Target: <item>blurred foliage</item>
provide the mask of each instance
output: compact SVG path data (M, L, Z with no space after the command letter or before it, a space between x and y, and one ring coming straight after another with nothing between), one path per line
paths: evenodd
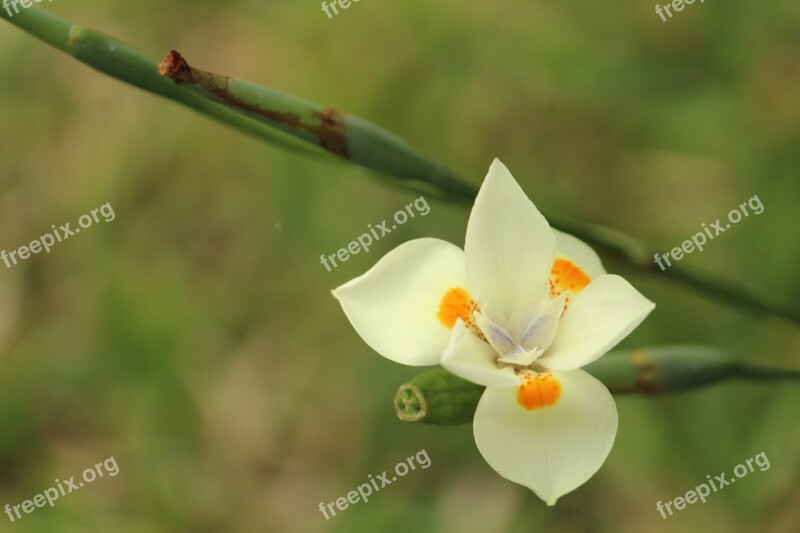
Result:
M102 76L3 23L0 40L0 248L12 250L108 201L118 216L0 274L0 505L20 502L114 454L120 475L102 479L11 525L1 514L2 531L277 531L459 531L795 531L800 518L800 434L797 386L733 384L673 397L619 399L620 430L609 460L593 479L549 509L529 491L497 477L473 446L471 429L418 426L397 421L391 405L395 387L418 372L377 357L355 334L328 290L368 269L383 254L408 239L433 235L462 245L468 211L440 203L329 274L318 261L413 199L354 168L304 159L265 145L175 105ZM719 273L791 306L800 294L797 197L800 190L800 5L789 0L696 3L663 24L651 4L626 0L610 3L528 1L360 2L330 21L316 2L106 1L75 0L42 6L127 41L155 57L177 48L205 68L273 86L362 116L397 133L477 182L494 157L501 157L540 208L621 229L667 251L757 193L765 207L680 263ZM651 277L644 278L611 266L659 304L654 313L621 347L677 342L708 343L759 362L798 369L798 329L780 320L743 315ZM773 465L663 521L655 506L763 451ZM317 509L424 447L433 463L327 521Z

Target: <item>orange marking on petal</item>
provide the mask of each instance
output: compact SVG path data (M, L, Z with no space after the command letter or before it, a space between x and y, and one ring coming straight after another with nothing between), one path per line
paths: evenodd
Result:
M447 291L440 301L438 311L436 315L441 324L449 329L453 328L458 318L461 318L467 329L483 340L486 341L485 337L478 327L473 318L473 313L480 310L476 302L472 300L469 294L465 289L458 287L453 287Z
M459 287L455 287L449 289L442 298L440 302L437 317L442 324L449 329L453 328L458 318L460 318L466 323L470 322L475 305L467 291Z
M587 274L576 265L570 261L565 259L556 259L552 267L549 281L551 297L555 297L568 290L573 294L577 294L590 283L591 280Z
M525 376L523 384L519 386L517 393L517 402L523 407L528 410L532 410L543 407L547 407L555 405L558 401L562 392L562 388L558 380L550 373Z

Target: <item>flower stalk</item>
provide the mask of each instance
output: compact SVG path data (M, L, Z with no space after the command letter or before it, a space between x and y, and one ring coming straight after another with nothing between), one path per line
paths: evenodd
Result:
M0 8L0 16L26 32L92 68L119 80L144 90L178 102L216 120L287 149L307 154L325 155L325 153L274 128L246 118L232 110L179 86L159 75L157 62L126 43L92 29L77 25L63 18L33 6L10 18Z
M741 361L717 349L705 346L677 345L646 348L630 351L614 351L583 368L598 379L615 395L628 394L653 395L685 391L737 379L756 382L768 382L782 380L800 380L800 371L753 364ZM425 371L400 387L394 397L394 405L398 418L403 421L442 425L457 425L471 422L484 388L441 369Z
M403 181L415 181L418 188L431 186L453 198L472 198L476 191L475 186L452 173L449 169L418 151L403 139L365 120L269 87L193 68L174 50L159 64L159 72L177 84L203 97L220 104L244 116L287 133L341 158L382 174Z
M194 69L178 53L172 52L162 63L160 73L158 62L120 40L71 22L34 6L12 17L0 9L0 16L35 37L99 71L124 82L177 102L223 123L286 149L310 156L326 157L333 155L391 178L391 183L399 188L470 206L478 189L477 185L463 179L443 165L415 149L401 138L360 118L266 87ZM575 235L618 262L681 284L706 296L755 314L777 316L800 325L800 310L776 305L734 284L719 280L718 276L673 267L660 273L652 260L653 254L639 242L617 231L595 225L561 219L545 214L554 227Z

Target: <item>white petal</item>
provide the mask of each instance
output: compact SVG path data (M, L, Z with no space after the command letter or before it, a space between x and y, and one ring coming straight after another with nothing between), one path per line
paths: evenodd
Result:
M496 352L490 345L465 328L463 321L459 318L453 330L450 342L444 353L441 363L444 368L450 372L469 381L485 386L494 385L494 386L513 387L520 384L521 380L510 366L500 370L495 363Z
M442 352L449 342L451 331L437 319L438 306L444 294L452 287L463 287L465 283L464 252L456 246L441 240L426 238L407 242L388 253L369 271L334 290L333 294L339 300L346 315L357 332L371 348L388 359L407 365L432 365L440 362Z
M556 252L555 237L547 222L528 198L507 169L499 160L494 160L477 197L468 224L465 247L467 279L474 298L481 307L490 304L502 314L509 317L518 306L533 303L546 294L547 282Z
M604 385L583 370L553 374L563 388L556 405L528 410L517 402L517 387L490 387L486 389L476 410L473 427L477 447L489 465L505 478L528 487L549 505L553 505L558 498L585 483L603 464L613 444L617 430L618 418L614 400Z
M567 371L582 367L605 354L639 325L655 306L624 279L616 275L605 275L594 280L570 303L568 311L561 319L556 336L550 347L536 362L551 370Z
M555 236L558 251L557 255L571 261L592 279L607 274L598 255L591 247L579 239L569 234L560 231L553 228L553 232Z

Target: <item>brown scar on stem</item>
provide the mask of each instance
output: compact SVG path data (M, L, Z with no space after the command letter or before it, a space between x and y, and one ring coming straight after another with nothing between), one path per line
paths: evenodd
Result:
M652 393L657 392L658 387L655 382L656 372L655 366L647 360L644 354L641 350L635 350L631 356L633 365L639 370L636 380L636 389L643 392Z
M192 82L193 78L191 68L181 54L173 50L159 63L159 74L163 76L167 76L179 85Z
M213 94L229 105L260 116L295 129L305 131L317 138L320 146L324 149L336 155L346 159L350 159L350 153L345 135L344 114L335 109L327 108L320 113L316 112L311 115L318 120L313 124L305 124L296 113L292 113L269 110L242 100L228 92L228 84L231 78L208 73L192 68L179 52L173 50L159 63L159 73L169 78L178 85L196 84Z
M321 124L317 133L322 147L333 153L341 156L345 158L349 158L349 151L344 133L344 123L342 113L332 108L327 108L320 114Z

